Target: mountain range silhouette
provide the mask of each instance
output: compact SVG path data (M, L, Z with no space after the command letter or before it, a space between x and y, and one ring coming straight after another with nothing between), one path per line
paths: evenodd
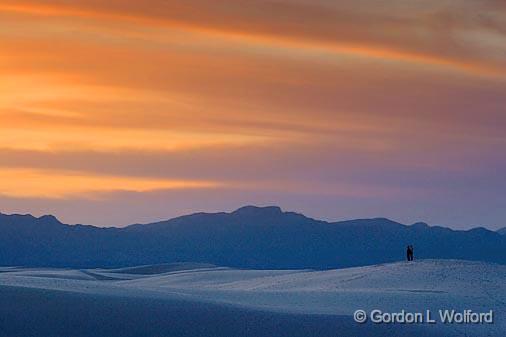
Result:
M506 235L480 227L469 230L457 230L420 223L404 225L385 218L362 219L334 222L316 220L294 212L285 212L276 206L264 207L246 206L229 213L198 213L149 224L136 224L121 228L104 228L86 225L67 225L50 215L35 217L31 215L10 215L0 214L0 265L9 266L58 267L90 268L99 267L121 267L148 264L180 262L188 261L241 268L280 269L325 269L367 265L404 260L406 245L413 244L415 249L415 259L459 259L485 261L506 264Z

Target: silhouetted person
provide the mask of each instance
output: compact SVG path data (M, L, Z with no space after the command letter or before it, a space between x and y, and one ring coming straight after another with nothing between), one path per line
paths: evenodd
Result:
M412 245L408 245L407 248L406 253L408 262L409 261L413 261L414 254L413 250L413 246Z

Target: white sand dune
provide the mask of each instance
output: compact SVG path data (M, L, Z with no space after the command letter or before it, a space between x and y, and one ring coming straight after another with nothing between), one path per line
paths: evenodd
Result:
M146 266L130 269L105 270L101 269L79 270L0 268L0 286L9 286L83 293L138 297L165 298L187 298L197 301L223 304L266 311L299 314L318 314L351 316L356 309L370 310L377 309L387 312L404 310L414 312L429 310L450 309L461 310L470 309L476 312L494 310L495 325L445 325L437 328L449 331L448 335L469 334L476 336L503 336L506 331L506 266L479 262L448 260L425 260L412 263L401 262L397 263L326 271L298 270L242 270L201 265L190 265L186 268L180 264L175 268L165 265L159 266Z

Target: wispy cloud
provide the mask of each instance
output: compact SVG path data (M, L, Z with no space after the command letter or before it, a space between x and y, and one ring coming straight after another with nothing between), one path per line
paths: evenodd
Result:
M177 29L218 39L225 39L229 43L236 43L245 47L249 45L259 48L271 48L286 49L293 53L340 54L377 59L428 65L487 76L504 77L504 60L486 57L479 49L484 49L486 44L475 42L469 48L458 44L460 32L468 34L473 32L488 42L489 51L504 44L506 37L500 28L505 19L495 14L494 3L477 5L470 1L465 2L466 11L454 6L431 2L430 6L416 2L409 5L395 0L391 5L397 11L348 1L336 4L325 2L316 3L263 1L238 3L233 1L198 1L192 4L175 1L156 1L142 2L112 2L103 3L79 1L71 5L55 1L5 3L0 6L0 11L31 15L61 18L75 17L93 20L124 21L142 25ZM137 38L151 40L159 37L163 43L163 34L141 34L137 29ZM482 10L482 15L477 17L470 14L477 9Z
M420 204L434 191L441 195L469 185L469 194L476 189L494 199L502 182L490 169L505 167L504 158L498 154L505 142L506 70L506 17L502 1L390 1L380 6L369 1L259 1L205 0L183 1L65 1L61 0L7 1L0 3L0 46L0 186L6 198L44 199L57 196L59 204L80 196L142 194L159 195L152 190L202 191L208 197L219 188L229 191L228 201L239 200L254 201L287 200L299 206L293 196L301 193L316 200L375 197L384 204L412 194ZM454 201L454 210L467 200ZM263 190L270 198L260 197Z
M94 198L100 193L118 191L141 192L146 192L160 190L200 189L215 188L223 185L217 182L192 180L177 180L148 178L113 176L93 175L88 172L84 173L80 173L76 171L21 169L0 169L0 180L3 184L0 188L0 195L12 197L64 198L71 196L83 198Z

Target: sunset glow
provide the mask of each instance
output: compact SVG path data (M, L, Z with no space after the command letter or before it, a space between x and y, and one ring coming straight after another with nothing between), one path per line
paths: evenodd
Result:
M496 206L506 202L504 171L506 164L506 7L503 1L391 1L380 6L367 1L261 1L204 0L188 1L158 0L66 1L60 0L0 1L0 206L2 212L54 213L67 222L86 221L99 225L126 225L125 220L147 221L199 210L233 209L244 204L273 204L333 219L384 215L401 221L424 220L465 227L481 220L480 225L505 226L506 212ZM137 204L129 210L106 219L96 217L88 210L120 209L123 204ZM88 205L85 212L68 206L77 199Z
M142 192L160 190L173 189L216 188L220 184L211 182L186 181L124 177L96 176L88 174L81 174L74 172L59 172L19 169L21 170L10 169L0 170L0 177L2 184L0 191L4 195L15 197L29 197L62 198L79 195L80 194L92 198L99 196L94 193L102 192L119 191Z

